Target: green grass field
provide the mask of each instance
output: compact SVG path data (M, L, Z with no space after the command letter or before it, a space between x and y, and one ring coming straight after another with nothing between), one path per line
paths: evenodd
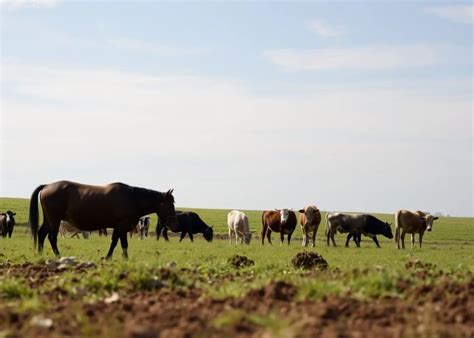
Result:
M409 236L406 243L409 249L396 251L394 241L380 237L381 249L376 248L371 239L363 239L362 248L356 248L352 242L349 248L343 247L345 236L336 235L337 248L327 247L324 241L324 223L319 228L316 249L307 248L308 251L315 251L326 259L330 268L328 272L310 273L295 268L289 263L297 253L303 251L301 244L301 231L298 225L292 244L280 246L277 236L273 235L274 245L262 245L255 236L250 245L230 245L226 239L216 239L210 244L199 235L192 244L187 237L181 244L176 237L171 237L170 242L158 241L152 236L142 241L135 237L129 240L129 261L122 260L120 244L117 246L113 260L109 262L102 261L110 245L110 237L104 238L93 234L89 240L66 238L59 238L58 245L62 256L75 256L80 261L91 261L99 267L82 273L79 280L74 270L46 279L44 283L32 287L22 274L5 274L0 277L0 299L38 314L50 305L37 302L41 296L59 288L72 297L77 294L78 289L89 290L84 299L95 299L109 295L113 292L127 294L138 289L149 290L149 281L157 276L159 269L168 268L180 270L178 278L165 282L167 288L198 287L208 297L220 299L231 296L240 297L251 289L259 288L275 280L287 281L298 288L297 300L316 300L329 295L343 296L348 294L358 299L372 299L384 296L399 297L398 282L407 279L416 286L425 283L437 284L440 273L454 280L471 280L474 272L474 218L442 218L435 222L432 233L425 233L423 248L410 249ZM27 226L17 226L12 239L0 238L0 264L18 264L31 263L35 266L43 266L47 259L54 259L49 243L45 242L45 251L41 257L33 252L31 235ZM190 209L195 211L219 233L226 234L226 217L228 210ZM12 209L17 213L17 222L25 225L27 221L28 200L4 198L0 200L0 210ZM406 263L415 260L434 264L437 272L427 280L417 280L415 275L407 273ZM227 260L235 254L243 255L253 260L255 265L236 270ZM249 215L252 230L259 233L261 211L245 211ZM381 219L392 222L393 215L378 215ZM126 278L121 277L126 272Z

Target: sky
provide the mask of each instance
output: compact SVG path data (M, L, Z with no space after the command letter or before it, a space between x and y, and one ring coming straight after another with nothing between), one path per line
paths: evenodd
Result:
M1 98L0 197L29 197L36 186L64 179L100 185L118 181L161 191L174 187L177 206L212 208L245 209L300 208L313 203L323 210L340 211L393 212L402 208L473 217L473 33L474 11L472 3L434 2L226 2L173 3L141 2L1 1Z

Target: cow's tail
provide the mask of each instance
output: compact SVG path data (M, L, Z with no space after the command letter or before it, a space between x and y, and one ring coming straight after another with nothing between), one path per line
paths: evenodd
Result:
M400 238L400 222L401 212L397 211L395 217L395 237L394 235L395 243L398 245Z
M32 194L30 201L29 212L29 225L30 225L33 238L34 245L35 251L37 246L38 232L39 218L38 203L38 198L39 194L41 191L46 185L41 185L36 188Z

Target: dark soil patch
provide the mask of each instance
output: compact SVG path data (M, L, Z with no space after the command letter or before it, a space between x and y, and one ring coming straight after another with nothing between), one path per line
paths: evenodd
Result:
M14 264L7 262L0 265L0 276L7 277L19 278L25 281L31 288L44 284L49 279L62 274L67 271L73 271L78 274L83 273L93 268L96 268L96 265L92 263L78 263L72 266L51 265L45 264L34 264L30 263Z
M52 327L42 327L34 324L34 314L21 312L15 307L0 305L0 330L12 337L37 336L57 337L70 335L79 336L166 337L259 337L263 336L326 337L471 337L474 333L474 280L463 284L446 281L429 289L417 290L418 294L426 292L433 297L420 297L417 302L415 292L406 299L389 297L363 301L348 297L330 296L317 301L295 301L296 287L283 281L273 282L240 298L212 299L204 297L200 289L192 288L169 290L163 289L153 292L137 292L132 294L116 296L113 301L105 299L90 303L65 299L51 303L50 308L42 314L41 318L52 319ZM216 325L216 319L225 317L237 312L239 316ZM259 321L254 318L267 318L270 314L278 322ZM280 323L285 324L278 329Z
M245 256L237 255L230 257L229 260L228 260L231 265L236 268L246 267L254 265L254 261Z
M306 270L314 269L325 270L328 268L328 264L326 260L320 255L314 252L300 252L293 258L291 262L294 267L297 268L308 269Z

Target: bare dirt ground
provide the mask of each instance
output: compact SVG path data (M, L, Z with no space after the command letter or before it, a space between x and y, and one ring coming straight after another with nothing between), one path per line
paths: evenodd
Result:
M404 337L408 336L431 337L471 337L474 333L474 279L461 283L446 281L431 287L414 287L400 283L400 298L389 297L363 301L350 296L345 298L330 296L316 301L296 300L297 287L283 281L273 282L262 288L250 291L242 297L230 297L223 299L213 299L204 295L201 289L190 287L172 290L168 289L134 292L93 301L48 295L44 295L44 301L51 305L42 317L34 316L13 306L3 307L0 312L0 327L7 329L6 337L45 336L54 337L76 335L141 337L263 337L277 336L292 337ZM46 273L26 268L28 278L34 281L41 280ZM56 270L50 274L61 274Z

